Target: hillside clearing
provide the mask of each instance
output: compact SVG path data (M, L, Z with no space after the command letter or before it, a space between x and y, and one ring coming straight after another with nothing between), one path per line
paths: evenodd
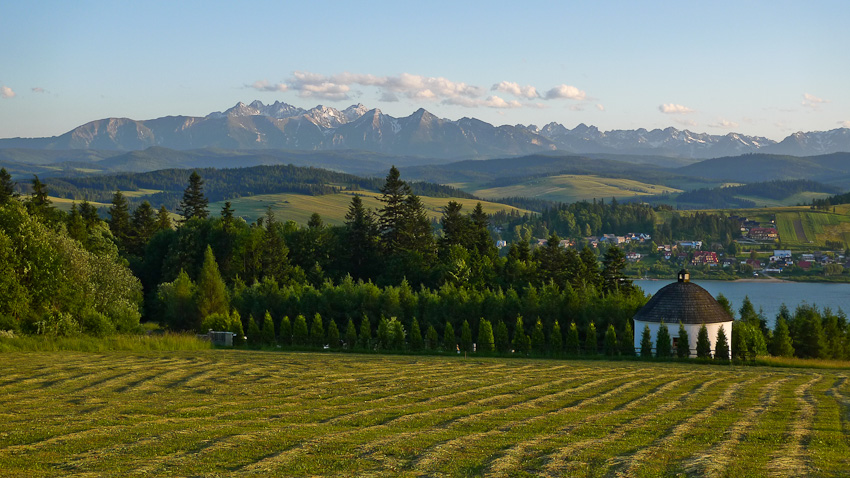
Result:
M368 191L344 191L339 193L313 196L293 193L288 193L248 196L230 200L235 213L251 221L266 214L269 205L277 218L282 221L292 220L300 224L306 224L314 212L319 214L326 223L333 225L343 225L353 195L357 194L362 196L364 207L370 208L374 211L379 209L384 205L378 199L379 193ZM479 200L456 198L443 198L420 196L429 218L439 220L442 216L443 209L449 201L455 201L463 205L463 213L470 213ZM480 201L485 212L491 214L500 211L516 211L520 213L529 212L508 205L485 201ZM223 207L224 201L209 204L210 211L218 211Z
M485 198L518 197L530 197L568 203L583 200L590 200L594 198L632 198L641 196L656 195L681 192L681 190L667 186L656 184L651 184L628 179L607 178L591 175L556 175L526 181L508 186L467 190L474 195Z
M233 476L468 476L472 475L667 476L682 474L702 476L839 475L850 467L846 417L850 410L848 370L818 370L598 361L557 361L447 357L210 351L157 353L0 353L0 361L9 373L0 380L0 455L5 473L17 476L119 475L126 476L224 475Z

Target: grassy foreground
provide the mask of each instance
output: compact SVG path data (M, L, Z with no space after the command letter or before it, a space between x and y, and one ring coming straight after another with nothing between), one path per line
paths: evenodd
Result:
M5 476L477 476L839 476L850 470L850 370L810 370L629 362L557 361L447 357L251 352L222 350L170 352L20 352L0 354L0 365L6 372L0 379L0 462Z

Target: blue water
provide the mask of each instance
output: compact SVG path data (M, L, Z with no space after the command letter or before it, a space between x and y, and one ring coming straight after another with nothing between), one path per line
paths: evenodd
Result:
M695 280L691 282L699 284L715 297L721 293L732 303L732 307L736 314L742 303L745 296L749 297L757 311L761 308L767 318L768 324L771 328L783 302L793 313L798 305L805 303L816 306L821 309L829 307L835 311L842 309L845 313L850 314L850 283L810 283L786 282L743 282L725 281ZM656 280L637 280L633 282L649 294L653 294L672 281Z

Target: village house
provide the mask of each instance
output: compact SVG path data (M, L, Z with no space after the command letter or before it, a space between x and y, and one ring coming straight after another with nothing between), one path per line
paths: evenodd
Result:
M706 265L713 266L718 264L718 258L716 252L704 251L695 251L693 257L692 264L697 265Z
M698 241L694 240L695 241L678 241L677 244L679 248L686 249L701 249L703 244L702 241Z
M777 240L779 237L777 230L774 228L769 228L756 227L749 230L748 237L755 240L766 241L770 241Z
M627 261L632 262L638 262L640 261L642 256L640 253L634 252L627 252L626 257Z

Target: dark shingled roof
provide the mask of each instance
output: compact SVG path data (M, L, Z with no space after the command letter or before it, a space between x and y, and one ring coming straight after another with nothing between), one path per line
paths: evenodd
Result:
M680 322L684 324L706 324L724 322L731 322L733 319L713 297L710 293L700 286L689 281L689 276L685 270L679 272L679 280L660 289L633 318L645 322L663 322L669 324L676 324Z

